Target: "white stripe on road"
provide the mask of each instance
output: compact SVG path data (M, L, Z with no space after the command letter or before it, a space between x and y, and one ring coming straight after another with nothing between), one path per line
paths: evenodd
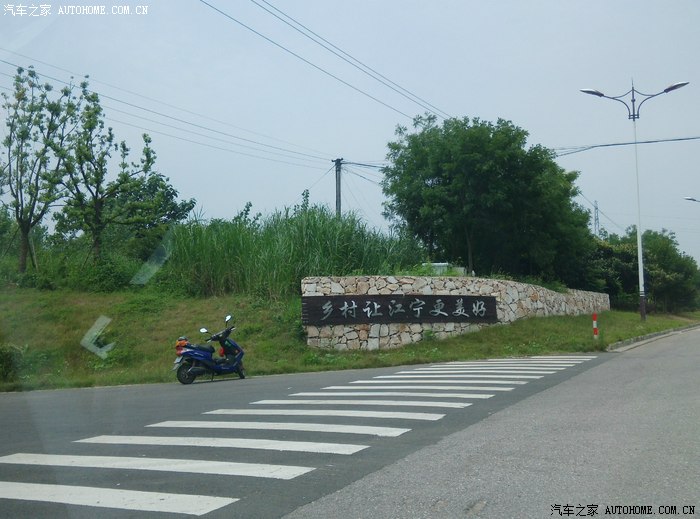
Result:
M411 429L399 428L334 424L312 423L298 423L250 422L220 421L166 421L146 426L149 427L205 428L226 429L282 430L293 431L362 434L389 437L397 437Z
M249 463L224 462L205 460L175 459L131 457L91 456L36 454L19 453L11 455L0 457L0 463L49 466L141 470L187 473L207 474L269 478L289 480L311 471L313 467L290 466Z
M318 453L331 454L350 455L370 447L366 445L314 442L269 440L261 439L227 438L219 438L203 437L193 438L150 436L125 436L103 435L76 441L80 443L103 444L134 445L179 446L209 447L216 448L236 448L281 451Z
M443 418L445 414L423 413L397 412L363 411L341 410L316 410L302 409L298 410L284 409L220 409L203 413L204 414L227 415L239 415L294 416L326 416L347 417L370 418L395 419L419 420L434 421Z
M538 360L531 360L530 359L521 361L503 360L475 361L465 362L461 362L457 361L453 362L437 364L433 364L433 366L513 366L526 366L545 367L556 366L571 367L583 362L585 361L576 361L556 360L552 361Z
M558 360L562 359L571 360L589 360L597 358L594 354L593 356L583 355L553 355L551 356L547 355L545 356L534 356L529 358L541 360Z
M498 387L476 386L453 386L447 385L443 386L439 385L408 385L380 386L382 387L370 386L351 385L349 386L330 386L321 388L325 390L343 390L366 389L420 389L443 390L472 391L510 391L514 389L513 387ZM370 382L372 385L378 382ZM415 382L407 381L412 384ZM398 382L392 382L395 384Z
M473 374L466 374L462 371L448 372L429 372L407 371L401 371L396 374L401 374L416 377L440 377L445 378L446 373L451 376L448 378L457 378L461 377L468 378L491 378L495 379L499 378L506 379L539 379L544 377L540 375L523 375L519 374L507 375L491 374L487 375ZM394 376L379 376L376 378L388 378Z
M309 400L291 399L289 400L263 400L251 403L253 404L270 405L286 405L290 404L301 405L357 405L380 406L387 406L428 407L451 408L464 408L470 406L472 403L448 402L415 401L393 400L359 400L355 399L351 400L335 399L315 399Z
M34 501L130 510L201 516L238 501L238 499L197 495L151 492L77 486L8 482L0 482L0 498L28 501Z
M489 374L493 373L498 374L504 374L523 375L527 374L532 375L547 375L556 373L556 371L547 370L549 371L518 369L510 369L506 370L498 368L494 369L445 369L425 368L413 370L414 373L430 373L453 374L467 374L476 373Z
M414 371L452 371L456 370L473 371L477 373L499 373L503 371L506 373L514 372L533 373L543 373L546 375L567 369L567 367L555 366L478 366L459 365L455 366L432 366L424 368L418 368Z
M424 398L422 397L431 398L435 397L442 398L446 397L449 398L476 399L485 399L493 397L493 394L461 393L429 393L407 392L383 391L372 392L368 391L366 392L335 392L331 393L323 392L305 392L295 393L289 396L389 396L393 397L400 396L415 397Z
M374 377L377 379L390 379L388 380L355 381L351 383L394 383L399 382L403 379L407 379L411 382L432 383L467 383L490 384L517 385L522 385L527 383L527 381L503 380L493 380L489 377L485 379L476 379L472 377L465 379L460 375L430 375L387 375Z

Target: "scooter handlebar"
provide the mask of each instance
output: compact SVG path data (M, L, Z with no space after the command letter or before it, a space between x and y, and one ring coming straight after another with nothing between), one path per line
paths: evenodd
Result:
M235 328L235 326L232 326L228 328L213 335L207 339L207 342L212 341L218 341L225 340L231 333Z

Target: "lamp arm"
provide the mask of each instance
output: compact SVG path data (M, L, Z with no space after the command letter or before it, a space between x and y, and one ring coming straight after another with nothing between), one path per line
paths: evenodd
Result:
M611 100L616 101L624 105L626 108L628 112L628 117L629 119L633 119L635 115L632 109L629 104L620 98L625 96L628 94L624 94L624 96L613 97L605 95L601 97L603 97ZM638 114L638 109L637 112Z
M636 117L634 118L639 118L639 112L642 105L647 101L664 93L667 93L664 91L662 91L652 95L642 94L640 94L646 96L639 104L637 107L636 113Z

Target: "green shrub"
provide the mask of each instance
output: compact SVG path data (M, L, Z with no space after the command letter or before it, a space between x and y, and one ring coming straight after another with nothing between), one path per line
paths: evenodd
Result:
M8 344L0 344L0 381L5 382L11 382L16 380L19 376L23 364L24 356L27 350L27 347L20 347Z

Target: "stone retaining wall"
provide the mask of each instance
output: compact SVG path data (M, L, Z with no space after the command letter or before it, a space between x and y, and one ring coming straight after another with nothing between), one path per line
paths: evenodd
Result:
M302 297L318 297L340 295L443 295L496 296L498 323L506 324L522 318L558 315L575 315L598 312L611 309L608 294L576 290L560 293L541 287L512 281L467 277L357 276L353 277L310 277L302 280ZM405 344L421 341L427 334L440 339L477 330L488 325L480 323L448 323L406 323L305 326L308 345L322 348L374 350L399 347Z

